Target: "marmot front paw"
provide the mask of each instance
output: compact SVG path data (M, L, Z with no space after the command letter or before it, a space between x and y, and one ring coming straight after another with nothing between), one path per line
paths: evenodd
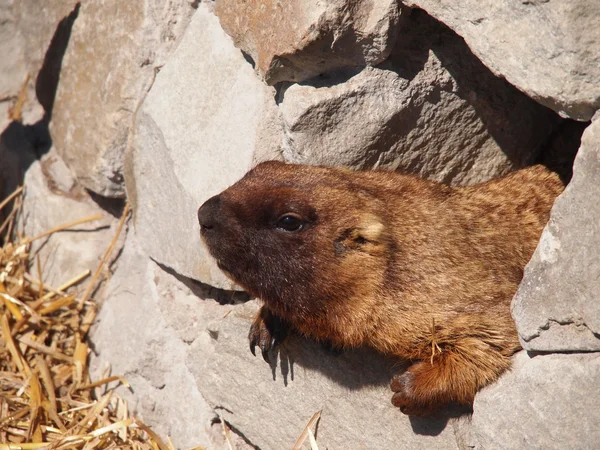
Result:
M256 316L252 324L248 336L251 353L256 356L255 349L257 345L261 350L263 358L269 364L269 352L274 349L284 340L287 335L287 323L280 318L274 315L270 310L263 306Z

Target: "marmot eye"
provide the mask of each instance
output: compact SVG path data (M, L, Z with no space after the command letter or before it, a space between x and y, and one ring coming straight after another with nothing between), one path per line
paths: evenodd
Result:
M290 232L295 232L300 231L303 227L305 222L301 218L296 215L292 214L286 214L279 218L278 223L277 221L276 227L282 230Z

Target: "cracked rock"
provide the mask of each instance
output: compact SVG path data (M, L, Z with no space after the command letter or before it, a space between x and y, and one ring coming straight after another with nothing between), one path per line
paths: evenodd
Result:
M364 169L376 167L404 171L447 183L465 185L485 181L532 163L538 155L540 147L557 123L556 115L527 97L505 81L496 77L475 58L461 38L422 11L411 11L405 7L400 25L398 41L388 60L377 67L326 75L290 86L282 93L280 106L285 132L283 155L286 161L309 164L338 165Z
M345 67L376 65L387 58L395 39L399 11L397 2L393 0L374 0L367 2L351 0L336 0L325 2L306 0L290 2L255 0L241 2L234 0L219 0L214 7L223 29L233 38L235 45L251 56L256 64L256 70L270 86L283 81L302 81L317 75Z
M555 352L560 351L600 351L600 303L597 296L600 291L600 204L598 200L600 196L600 117L596 117L582 135L581 146L575 161L572 181L555 203L548 224L544 230L539 244L525 271L524 279L512 303L512 313L516 322L522 346L529 351Z

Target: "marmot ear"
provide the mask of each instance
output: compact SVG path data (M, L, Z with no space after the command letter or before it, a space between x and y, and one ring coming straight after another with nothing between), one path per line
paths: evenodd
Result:
M345 230L334 244L335 249L337 254L341 254L348 250L356 250L371 254L380 254L386 248L386 233L385 227L377 217L370 214L363 215L359 223L356 227Z
M372 243L381 243L385 231L385 227L377 217L371 214L365 214L362 218L357 228L355 229L353 234L356 234L356 239L361 240L365 240Z

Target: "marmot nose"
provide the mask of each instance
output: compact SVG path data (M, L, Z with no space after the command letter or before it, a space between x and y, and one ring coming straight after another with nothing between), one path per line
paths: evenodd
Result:
M199 208L198 213L198 220L201 227L201 231L213 230L217 222L217 214L220 208L221 199L219 195L216 195L208 200Z

